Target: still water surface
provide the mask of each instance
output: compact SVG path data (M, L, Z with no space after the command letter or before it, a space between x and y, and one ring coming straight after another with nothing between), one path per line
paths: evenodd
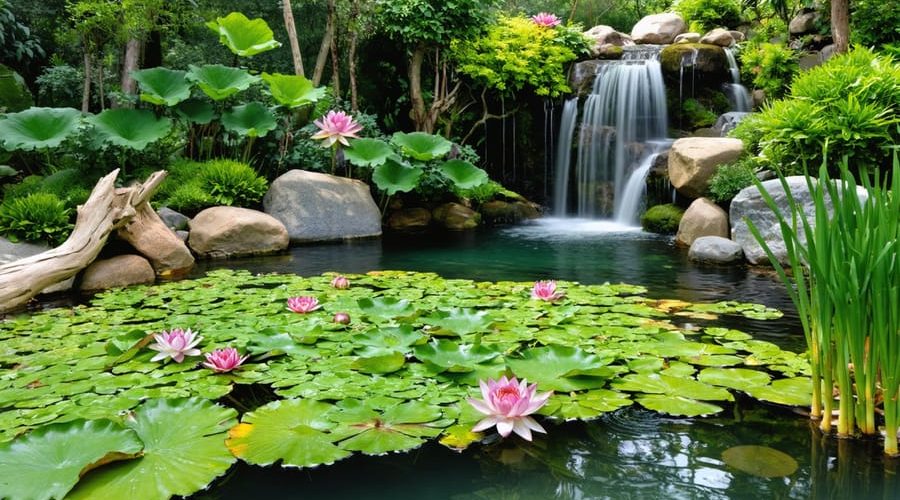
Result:
M724 415L703 419L665 418L634 406L589 423L548 424L549 436L538 435L532 445L517 439L471 448L461 455L433 443L410 453L375 458L358 456L327 467L307 470L239 466L199 498L222 499L271 498L324 499L751 499L900 499L900 482L897 478L898 461L882 459L880 443L839 440L819 434L807 418L778 408L740 399ZM343 244L297 247L285 255L202 263L198 273L218 267L313 275L328 271L355 273L384 269L436 272L446 277L482 280L514 280L561 279L586 283L622 282L646 286L650 297L705 302L732 300L761 303L784 310L785 317L776 321L729 320L721 322L795 351L804 349L798 320L783 287L772 274L740 266L728 267L699 266L688 262L685 250L673 247L671 239L601 222L545 219L537 223L500 230L442 235L397 236ZM787 477L762 478L730 468L722 459L723 450L740 445L768 446L790 455L800 467Z

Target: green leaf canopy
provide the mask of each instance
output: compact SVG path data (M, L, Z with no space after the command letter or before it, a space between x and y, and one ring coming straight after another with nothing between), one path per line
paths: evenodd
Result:
M86 121L94 126L95 130L103 141L119 146L141 151L149 144L166 136L172 128L172 121L168 118L157 118L151 111L126 108L106 109L98 115L87 116Z
M259 81L259 77L252 75L245 70L216 64L199 67L190 64L186 78L193 82L210 98L217 101L222 100L248 88Z
M221 121L224 128L229 131L243 136L254 137L263 137L276 128L277 124L276 116L264 105L258 102L251 102L246 104L235 106L222 114Z
M345 158L354 165L361 167L377 166L384 164L392 152L391 147L382 140L370 138L359 138L351 141L350 147L343 149Z
M92 468L116 460L132 458L141 452L143 445L134 431L123 427L108 420L79 420L42 427L14 441L0 444L0 467L3 471L0 481L0 498L27 499L39 500L64 497L78 481L80 476Z
M408 166L400 163L393 158L389 158L386 162L374 168L372 179L378 188L389 195L393 195L399 192L408 192L415 188L418 184L420 178L424 173L423 168Z
M244 57L249 57L281 46L281 43L274 40L274 33L263 19L255 19L251 20L241 13L237 12L231 12L227 16L217 18L213 21L207 22L206 26L218 34L220 38L220 42L235 54Z
M295 108L316 102L324 96L326 91L325 87L314 87L312 82L304 77L297 75L271 74L263 72L261 77L268 85L269 91L275 101L280 105L291 108Z
M176 70L160 67L131 72L133 77L141 86L140 100L158 105L173 106L189 98L191 91L191 85L187 80L185 71Z
M214 106L207 101L196 99L189 99L180 103L175 110L179 116L191 123L203 125L210 123L216 117Z
M457 159L453 159L446 162L439 167L439 170L443 176L452 181L456 188L461 189L470 189L481 185L487 182L489 178L486 172L467 161Z
M423 132L404 133L400 132L396 132L392 137L391 142L402 149L403 154L419 161L429 161L443 156L450 152L452 147L452 143L443 137Z
M55 108L33 107L17 113L6 114L5 119L0 120L0 139L5 149L12 151L19 150L30 151L57 147L67 138L77 130L81 112L72 108Z

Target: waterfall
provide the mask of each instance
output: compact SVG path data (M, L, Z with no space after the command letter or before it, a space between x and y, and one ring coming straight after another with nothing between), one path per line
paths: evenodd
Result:
M621 197L616 199L615 216L615 221L620 224L631 226L639 225L647 186L647 177L654 162L661 152L669 148L671 141L652 141L647 143L647 150L637 168L632 172L625 185Z
M571 98L565 102L561 117L555 162L554 203L554 215L559 217L566 216L568 198L569 173L571 165L571 149L576 123L578 98Z
M591 94L585 99L578 137L578 148L574 169L576 213L579 217L595 218L612 214L615 219L636 220L636 214L619 212L623 210L638 210L632 206L640 203L622 203L628 180L650 153L647 146L648 141L665 139L667 128L665 90L658 56L660 47L642 45L626 48L622 60L605 62L599 66ZM572 137L561 128L557 152L555 196L555 215L565 215L568 207L568 192L570 169L569 149ZM566 103L562 127L568 126L565 117L570 104L573 109L569 111L574 126L575 104L570 101Z
M743 112L747 112L751 111L751 97L749 91L741 84L739 68L732 47L724 48L728 64L728 68L731 75L732 84L725 84L725 90L734 106L734 111Z

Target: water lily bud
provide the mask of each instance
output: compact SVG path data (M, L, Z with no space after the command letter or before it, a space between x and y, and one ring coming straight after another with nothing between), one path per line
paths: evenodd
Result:
M350 287L350 282L346 277L342 276L337 276L331 280L331 286L337 289L346 289Z
M348 313L343 312L339 312L334 315L333 320L336 323L347 325L352 321Z

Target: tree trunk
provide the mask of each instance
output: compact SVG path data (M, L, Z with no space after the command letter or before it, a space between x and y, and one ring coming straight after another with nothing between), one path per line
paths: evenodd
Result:
M84 82L81 109L82 113L88 113L90 105L91 77L92 67L91 60L91 56L88 48L85 45L84 52Z
M845 53L849 50L849 37L850 33L849 16L849 0L831 0L831 18L832 34L834 45L834 51L836 54Z
M314 70L312 82L314 86L318 86L321 82L331 45L331 41L334 35L334 24L335 0L328 0L328 6L325 31L318 54Z
M332 68L332 79L331 83L333 90L333 95L336 100L341 99L340 76L339 59L338 55L337 30L337 23L335 19L334 26L335 24L335 32L331 38L330 48Z
M353 0L351 7L350 18L350 22L354 24L351 30L348 52L348 67L350 92L351 110L354 113L358 111L358 92L356 76L357 69L356 64L356 54L359 35L359 0Z
M122 70L121 81L121 92L127 95L136 95L136 82L132 76L132 72L138 70L139 67L142 44L140 40L136 38L132 38L127 41L126 46ZM118 105L127 105L127 101Z
M418 45L411 56L408 72L410 87L410 96L412 108L410 114L412 120L417 131L433 132L428 126L427 113L422 88L422 80L421 76L425 53L425 45Z
M284 21L289 41L295 73L297 76L305 76L299 44L290 0L282 0Z
M135 207L146 204L165 177L165 171L154 172L144 183L126 188L115 189L115 181L118 174L118 168L99 180L87 201L78 208L75 227L68 239L60 246L36 255L0 266L0 312L10 311L23 305L47 287L70 278L93 262L105 244L110 233L130 221L136 214Z

